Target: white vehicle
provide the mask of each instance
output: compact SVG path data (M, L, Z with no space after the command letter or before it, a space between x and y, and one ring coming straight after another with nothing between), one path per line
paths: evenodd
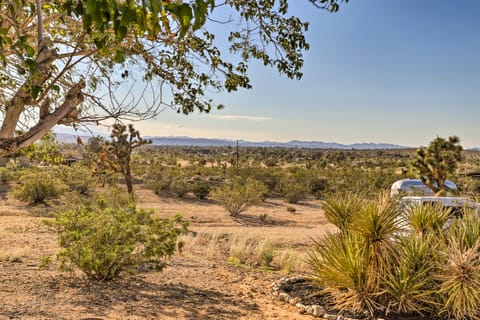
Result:
M447 197L425 196L406 196L401 199L400 203L403 205L416 205L433 204L440 203L444 207L463 207L476 209L480 209L480 204L476 203L471 200L467 198L459 197Z
M439 204L443 207L452 208L453 214L457 214L461 212L462 209L469 208L474 210L480 213L480 203L476 203L471 200L467 198L459 197L447 197L425 196L407 196L401 198L400 203L403 207L407 208L412 206L416 206L432 204Z
M405 179L399 180L393 183L391 187L391 194L390 192L391 197L398 196L406 195L411 196L434 196L434 192L428 187L419 179L414 179L408 178L410 179ZM451 180L446 180L445 185L448 190L454 191L458 190L457 186ZM447 195L452 195L447 192Z

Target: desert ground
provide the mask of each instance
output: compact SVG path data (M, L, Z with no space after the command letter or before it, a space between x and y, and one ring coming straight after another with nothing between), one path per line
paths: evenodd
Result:
M185 243L184 250L168 260L168 266L161 272L142 270L137 275L125 277L117 281L96 283L88 280L79 272L67 273L59 271L55 255L59 251L55 233L44 223L48 209L31 207L11 199L3 192L0 199L0 319L173 319L308 319L312 316L299 314L294 307L273 299L271 285L284 276L308 275L308 267L304 261L306 250L312 245L312 240L335 228L325 220L319 200L311 200L295 205L290 205L280 199L268 199L259 206L252 207L235 219L229 216L227 211L210 200L182 199L160 196L147 189L137 186L138 207L154 209L159 217L180 213L191 222L189 234L182 239ZM232 258L233 249L240 244L257 244L266 239L276 249L271 268L241 263ZM287 206L295 207L296 212L292 213L286 210ZM51 263L41 267L49 256Z

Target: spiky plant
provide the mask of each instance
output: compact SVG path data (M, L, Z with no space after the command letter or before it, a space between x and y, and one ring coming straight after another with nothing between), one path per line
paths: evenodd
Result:
M444 253L445 263L440 266L441 271L438 275L438 278L441 283L438 293L442 301L442 307L440 314L452 319L479 319L480 301L480 241L477 239L472 247L465 246L465 240L460 237L450 239L447 249Z
M442 230L445 225L447 221L451 216L451 209L443 207L439 202L434 204L414 205L407 208L405 216L405 221L408 229L412 230L416 233L421 235L425 235L428 233L432 233L441 234Z
M354 216L356 215L362 206L363 198L359 195L351 193L346 193L348 194L340 195L336 194L327 198L324 203L322 207L325 216L327 220L339 228L342 232L346 232L350 229L350 225Z
M344 234L329 234L317 242L315 241L313 249L308 252L308 262L312 269L315 276L314 280L322 290L319 292L329 295L332 299L333 307L339 310L348 310L355 313L362 312L369 310L370 314L374 314L379 306L376 300L376 295L374 283L372 281L372 274L369 270L369 263L370 259L364 238L361 234L352 231Z
M417 314L432 313L438 304L435 295L436 284L433 276L436 268L434 253L436 249L437 239L433 234L423 236L416 234L407 234L399 239L398 246L399 259L398 260L398 265L393 266L387 272L382 280L383 294L386 294L387 308L386 314L391 313Z
M395 241L395 237L399 234L401 230L397 222L400 212L398 202L392 200L385 194L380 194L378 201L373 201L365 202L352 221L352 229L359 233L363 238L364 244L368 251L369 261L369 269L378 291L379 287L380 279L390 267L396 263L398 256Z
M477 213L472 209L467 208L463 208L463 213L462 218L454 219L450 225L447 231L447 239L454 238L452 239L457 239L467 248L472 248L476 242L480 240L480 220Z

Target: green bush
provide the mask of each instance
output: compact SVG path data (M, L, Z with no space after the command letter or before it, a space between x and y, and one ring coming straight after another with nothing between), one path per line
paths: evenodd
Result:
M95 183L93 178L92 173L89 169L79 164L74 164L71 166L58 166L56 169L56 175L71 191L75 191L81 194L86 194L94 187Z
M211 185L207 182L202 180L200 181L196 181L192 183L191 188L192 191L195 196L199 199L204 199L209 195L211 190Z
M49 174L45 172L36 172L24 175L20 180L20 184L16 186L12 189L12 194L16 199L27 202L34 203L41 203L51 199L54 199L60 197L66 189L64 184L59 180L54 178Z
M157 219L152 216L152 211L143 210L137 210L132 206L107 205L109 200L100 201L96 201L68 210L57 213L53 223L58 233L59 244L62 249L59 254L62 269L71 271L75 265L86 274L89 279L107 281L117 278L124 273L135 273L139 267L150 267L161 271L165 264L164 259L172 255L178 247L178 237L187 231L187 226L179 215L166 219Z
M288 203L294 204L306 199L308 192L308 188L305 184L305 183L293 181L289 180L291 181L286 181L281 184L280 188L282 196L285 198Z
M181 198L190 191L190 185L184 180L186 179L182 177L178 177L171 182L169 187L170 191L176 195Z
M287 206L286 210L291 213L295 213L296 212L296 208L292 206Z
M14 172L13 172L7 168L0 167L0 184L6 184L13 180L14 180L15 176Z
M231 216L235 216L244 211L250 206L262 202L263 196L267 189L264 184L254 179L248 178L245 182L240 179L236 179L232 181L233 182L216 189L212 194L213 198L220 202L223 207L228 210Z
M328 185L328 181L326 178L316 177L311 177L308 182L308 186L309 192L313 195L318 199L321 197L322 192L323 192L327 189Z

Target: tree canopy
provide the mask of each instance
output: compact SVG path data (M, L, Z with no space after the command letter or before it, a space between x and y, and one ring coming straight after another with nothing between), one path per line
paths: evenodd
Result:
M438 137L431 141L428 147L425 147L417 149L415 158L412 163L421 181L438 195L441 195L446 189L445 182L449 176L453 174L457 168L458 162L462 160L462 152L463 148L460 144L460 139L456 136L452 136L447 139Z
M82 122L97 122L108 118L125 119L154 117L165 107L175 108L178 112L187 114L197 110L206 112L221 107L208 97L209 90L233 91L251 87L247 64L252 60L260 60L264 65L273 67L289 78L298 79L302 76L303 52L310 47L304 35L309 23L288 14L289 0L198 0L184 1L162 0L64 0L45 1L39 0L0 0L0 120L0 155L11 153L31 144L43 136L56 124L75 125ZM220 23L228 33L229 51L237 56L226 58L216 44L212 23ZM338 10L340 2L349 0L309 0L313 5L333 12ZM214 13L226 7L233 16L218 19ZM134 83L139 80L146 84L142 90L134 89Z

